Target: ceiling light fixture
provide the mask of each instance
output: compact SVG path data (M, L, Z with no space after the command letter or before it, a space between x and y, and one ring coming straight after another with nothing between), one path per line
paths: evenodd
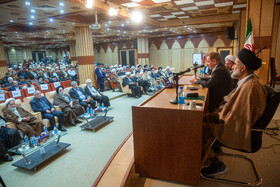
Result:
M64 10L60 10L60 13L64 13Z
M109 13L108 11L109 15L110 16L117 16L118 14L119 9L115 9L111 7L110 9L109 7Z
M33 23L31 22L29 22L29 25L33 25Z
M35 13L35 10L33 9L30 10L32 11L30 12Z
M88 8L92 9L93 7L93 0L86 0L86 8Z
M53 18L50 18L49 21L52 22L54 21ZM48 32L48 31L47 30L47 32Z
M63 7L64 5L64 3L62 2L58 4L60 5L59 6Z
M25 5L30 6L30 2L28 0L27 2L26 0Z
M131 18L134 22L139 23L142 21L143 17L143 16L140 12L136 11L135 11L131 13Z
M15 21L11 20L9 21L12 23Z
M35 19L35 16L33 15L31 15L31 19Z

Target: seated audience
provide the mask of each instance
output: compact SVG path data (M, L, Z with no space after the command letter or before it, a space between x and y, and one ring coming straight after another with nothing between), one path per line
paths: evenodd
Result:
M37 73L36 73L33 71L32 70L30 67L28 70L28 74L27 72L29 79L33 80L37 75L38 77Z
M169 66L167 66L166 69L166 73L167 77L173 76L173 73L171 71Z
M101 106L102 104L103 103L105 107L109 107L110 106L110 102L108 97L102 94L92 85L92 82L89 78L86 82L85 93L86 94L92 98L92 99L97 101Z
M0 118L0 160L5 161L11 161L14 159L9 155L7 150L11 148L16 146L21 143L22 139L18 130L9 128L6 127L6 121L1 115Z
M59 77L61 81L71 80L71 78L69 74L65 71L65 66L62 66L60 72L59 73Z
M8 91L2 90L2 89L0 86L0 93L4 93Z
M48 82L50 83L59 82L57 79L57 77L53 75L51 78L52 79Z
M19 79L18 85L22 85L26 84L26 82L24 76L20 76Z
M11 77L9 77L7 78L8 82L4 84L4 87L9 87L13 85L13 78Z
M22 76L26 79L30 78L28 76L28 74L25 67L24 70L21 66L19 73L18 71L17 76L18 77Z
M61 131L65 131L67 130L63 127L64 125L64 116L63 112L59 111L56 111L53 105L48 101L46 97L42 96L40 91L38 90L34 92L35 97L34 98L30 103L31 107L32 107L33 111L37 112L41 112L43 120L44 119L48 119L50 123L51 127L48 128L48 130L53 130L55 125L55 118L53 117L57 116L58 118L59 126L58 124L58 129Z
M207 57L207 65L211 70L212 68L212 74L210 79L208 80L203 80L196 78L190 81L191 83L195 84L199 84L205 87L209 88L209 101L208 108L209 112L213 112L219 105L222 101L224 96L228 94L229 94L233 87L233 82L229 72L225 65L221 63L221 57L219 53L215 52L211 52Z
M29 78L26 82L26 85L22 87L22 89L31 88L29 87L34 87L34 85L32 85L32 83L30 79Z
M116 86L119 90L120 91L122 91L119 79L119 77L116 73L116 69L113 69L112 72L111 78L113 82L114 82Z
M168 80L169 77L162 71L162 67L159 67L158 70L157 74L159 75L161 79L163 79L165 83L169 81Z
M266 98L267 94L265 90L254 74L254 71L260 68L262 64L261 59L257 58L254 52L247 49L243 49L239 52L233 67L233 72L231 76L238 79L237 88L224 98L224 102L220 107L220 108L207 115L205 119L203 139L203 160L207 157L212 161L210 166L202 169L201 172L205 175L213 176L218 174L222 174L226 172L226 165L218 159L216 155L217 153L221 152L221 144L230 147L250 152L251 150L251 128L263 113L266 106ZM211 146L215 138L217 139L211 148Z
M56 89L57 94L54 98L53 104L59 106L62 110L64 114L65 118L65 123L69 123L74 126L76 126L76 123L80 123L82 122L78 120L78 116L83 114L85 112L83 108L79 103L80 102L76 100L72 100L68 95L64 93L64 89L62 86L58 86Z
M124 76L125 74L125 73L122 67L121 67L119 72L118 75L119 76Z
M21 107L16 107L14 98L10 98L5 101L6 108L3 110L3 114L5 118L8 122L12 122L16 124L16 128L20 131L23 136L26 134L28 137L32 137L33 135L38 136L40 135L43 130L43 125L41 121L33 116L33 115Z
M22 88L19 86L17 81L13 81L13 85L9 88L9 91L21 90Z
M10 73L8 71L3 78L2 80L4 84L9 82L8 79L10 77Z
M129 85L130 90L131 88L132 95L136 98L140 98L142 95L142 91L140 86L138 86L136 82L130 77L131 73L129 72L127 72L126 75L123 80L122 85L124 88L127 85Z
M71 98L76 99L78 100L81 106L83 106L86 111L87 111L88 106L90 103L91 108L94 109L95 107L95 103L96 105L95 101L87 97L89 96L84 92L82 88L78 87L78 85L76 81L72 81L71 84L72 88L70 90L69 94Z
M49 80L50 76L50 73L45 70L47 69L43 68L42 70L42 74L41 75L44 81Z
M71 66L69 70L67 72L70 76L72 80L77 80L78 78L78 76L76 72L72 66Z
M101 70L104 77L103 79L104 83L104 86L105 90L111 90L110 81L109 75L106 71L106 69L102 68L102 70Z

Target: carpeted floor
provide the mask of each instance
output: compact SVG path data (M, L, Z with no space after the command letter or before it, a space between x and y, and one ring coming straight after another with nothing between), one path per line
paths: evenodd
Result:
M103 94L115 99L111 101L111 106L113 109L109 111L107 115L115 117L113 121L96 132L81 130L78 126L74 127L67 127L68 134L62 137L60 141L72 144L66 151L53 159L47 162L35 172L28 171L11 166L12 163L20 159L20 156L13 156L14 160L13 162L0 162L0 174L4 181L8 187L41 186L41 187L46 186L91 186L102 170L113 153L132 130L132 123L131 106L140 104L149 97L145 95L138 99L132 97L124 96L117 98L115 98L123 93L107 91Z

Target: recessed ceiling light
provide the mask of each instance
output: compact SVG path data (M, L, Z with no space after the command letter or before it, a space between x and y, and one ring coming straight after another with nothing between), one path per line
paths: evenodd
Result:
M74 21L72 24L73 25L75 25Z
M64 10L60 10L60 13L64 13Z
M124 24L122 22L121 26L124 27Z
M35 16L33 15L31 15L31 19L35 19Z
M62 2L58 4L60 5L58 6L64 6L64 3Z
M27 2L26 0L25 5L30 6L30 2L28 0Z
M113 22L111 21L107 22L110 24Z
M35 13L35 9L31 9L31 12L34 13Z
M33 25L33 23L31 22L29 22L29 25Z
M12 23L15 21L11 20L9 21Z
M55 21L51 18L48 20L51 22ZM48 31L47 30L47 32L48 32Z

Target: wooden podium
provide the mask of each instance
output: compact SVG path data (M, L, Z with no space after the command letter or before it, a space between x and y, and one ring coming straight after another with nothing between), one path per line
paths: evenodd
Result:
M200 184L201 155L202 143L203 116L208 92L208 89L202 89L201 87L197 86L200 89L195 91L185 90L187 92L198 92L200 96L204 96L206 101L196 100L196 103L203 103L202 107L192 110L190 110L188 106L182 106L170 104L170 100L175 98L175 88L170 89L166 88L160 91L138 106L132 106L133 124L134 152L135 164L135 171L143 176L148 177L162 179L187 184L196 185Z

